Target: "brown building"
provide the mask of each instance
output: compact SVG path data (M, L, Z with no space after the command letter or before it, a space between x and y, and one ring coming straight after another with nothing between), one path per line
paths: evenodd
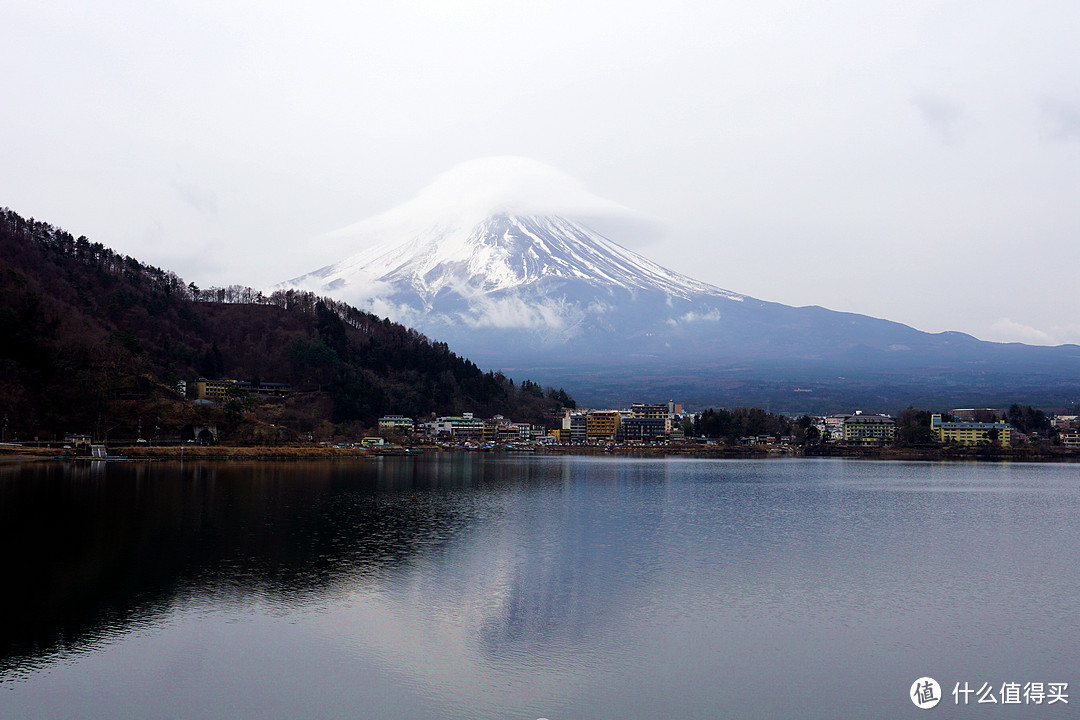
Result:
M587 443L608 442L615 442L619 430L620 416L619 411L596 411L589 413L586 417L586 439Z

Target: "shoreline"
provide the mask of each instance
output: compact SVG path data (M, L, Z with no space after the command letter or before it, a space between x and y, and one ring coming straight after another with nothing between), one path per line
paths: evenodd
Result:
M665 457L727 458L738 459L794 457L815 458L841 458L910 461L914 460L935 461L998 461L1063 462L1080 461L1080 450L1059 447L1043 448L1020 447L1012 448L970 447L911 447L905 448L883 447L821 446L782 448L763 446L742 447L736 446L708 446L624 447L554 446L535 450L536 454L567 455Z
M415 454L461 453L482 452L499 455L561 455L662 458L671 457L730 459L758 459L789 457L870 459L875 460L1073 462L1080 461L1080 450L1059 447L1039 448L1025 447L1007 448L981 447L915 447L903 448L881 447L819 446L794 448L684 445L656 446L598 446L566 445L540 446L523 451L507 450L479 451L431 444L382 448L362 447L335 447L300 445L264 446L118 446L110 450L110 455L134 461L177 461L181 460L216 461L265 461L372 458L384 456L408 456ZM10 446L0 446L0 463L7 464L19 462L60 459L65 451L55 448Z

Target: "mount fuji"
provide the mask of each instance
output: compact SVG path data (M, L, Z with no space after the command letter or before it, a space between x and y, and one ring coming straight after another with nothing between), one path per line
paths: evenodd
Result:
M815 307L793 307L759 300L704 283L666 269L608 238L655 232L656 222L619 204L594 196L572 178L544 164L523 158L489 158L465 163L444 174L410 202L332 234L327 240L359 248L348 258L283 283L274 289L302 288L333 297L419 329L483 366L518 372L573 387L581 400L611 403L669 395L702 404L754 403L780 410L829 410L853 403L893 408L921 402L988 403L1022 400L1060 404L1080 394L1080 346L1041 347L983 342L963 333L924 333L899 323Z

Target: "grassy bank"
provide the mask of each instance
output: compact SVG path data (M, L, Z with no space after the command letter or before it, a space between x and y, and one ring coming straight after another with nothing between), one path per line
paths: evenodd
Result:
M32 460L40 460L51 459L61 452L52 448L43 448L12 445L0 445L0 462L16 462Z

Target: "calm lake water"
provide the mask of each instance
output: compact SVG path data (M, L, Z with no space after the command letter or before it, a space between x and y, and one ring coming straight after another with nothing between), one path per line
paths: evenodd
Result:
M5 555L0 663L0 718L439 718L845 718L921 716L908 694L915 679L931 675L942 687L936 717L1062 717L1080 714L1080 465L911 463L840 460L696 461L456 455L340 462L233 464L33 464L0 466L0 528ZM1004 683L1068 683L1069 704L1001 704ZM999 703L956 705L952 688L966 682L976 692L986 683Z

